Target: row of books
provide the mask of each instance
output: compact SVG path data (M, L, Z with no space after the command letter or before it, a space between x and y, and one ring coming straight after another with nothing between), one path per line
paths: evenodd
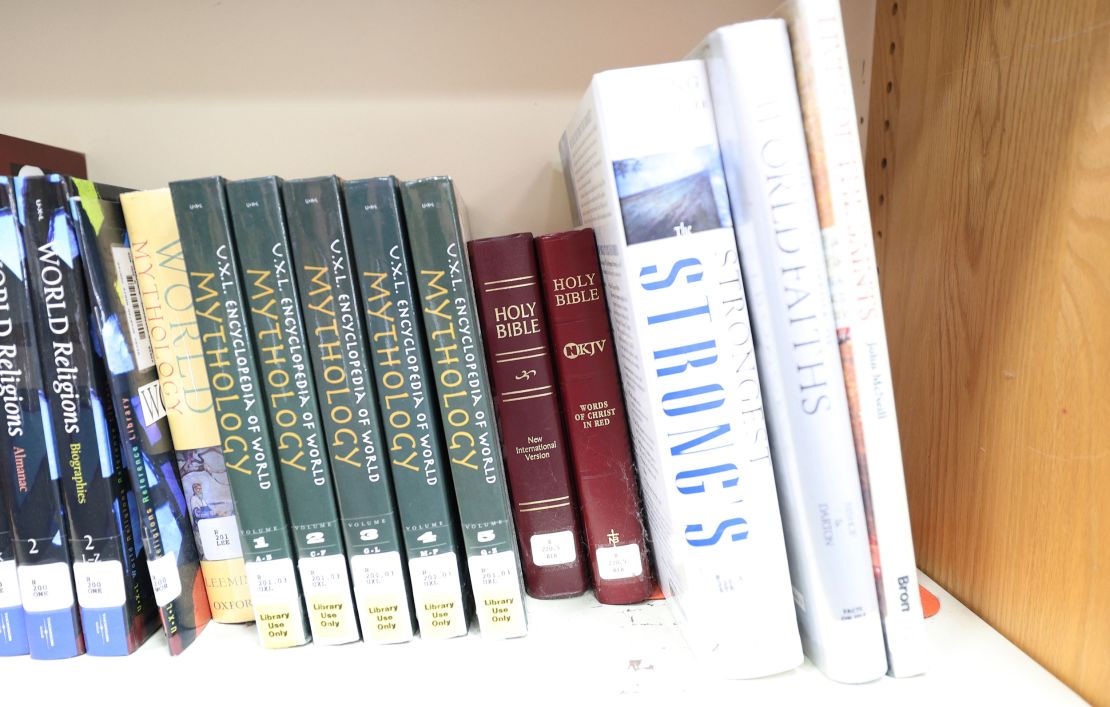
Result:
M779 7L780 17L724 27L713 32L682 62L598 73L563 135L560 150L576 222L595 228L659 580L691 645L727 675L754 676L789 670L807 656L829 677L849 683L923 672L925 639L856 118L838 1L792 0Z
M134 193L58 176L17 179L9 210L0 212L0 260L6 267L1 306L13 319L0 327L0 391L8 418L0 491L8 506L14 562L0 526L0 640L16 652L23 620L33 656L130 653L161 621L175 654L190 644L207 620L255 621L264 646L375 641L462 635L474 611L483 636L519 637L527 631L521 589L541 599L580 594L592 584L602 603L632 603L650 595L653 570L693 650L721 676L750 677L790 670L807 654L829 677L849 683L922 672L925 648L889 369L839 6L835 0L799 0L783 5L785 17L714 31L686 62L599 73L559 144L574 214L581 231L472 240L450 179L191 180ZM642 527L638 481L649 527Z
M42 453L29 484L21 474L22 434L7 436L14 462L0 486L14 531L3 547L11 597L22 591L33 657L62 657L80 653L84 633L94 655L127 654L149 634L157 605L175 654L187 647L211 615L221 622L255 620L264 646L357 641L408 641L416 623L425 638L466 634L472 593L484 635L517 636L525 632L517 557L530 595L542 598L578 595L592 584L602 603L638 603L652 593L647 549L592 233L583 230L533 239L529 233L469 243L479 291L472 292L460 213L447 177L398 184L391 178L342 182L334 177L283 182L275 177L230 182L214 178L173 183L169 189L129 192L52 174L17 178L3 214L5 246L20 302L10 344L20 353L18 399L40 404ZM562 397L570 406L576 488L571 473L541 293L540 260L546 297L561 350ZM9 653L24 650L18 615L4 633ZM45 612L32 598L46 591L58 605ZM512 513L500 460L508 458ZM586 552L578 519L581 507L589 542ZM51 316L55 301L64 303L65 320ZM36 548L49 542L54 552L42 558ZM485 380L487 350L494 381ZM125 532L145 518L143 532Z

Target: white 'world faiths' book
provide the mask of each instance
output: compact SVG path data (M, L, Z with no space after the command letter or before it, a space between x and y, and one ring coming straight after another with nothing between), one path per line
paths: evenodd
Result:
M833 308L846 380L881 616L886 640L889 675L906 678L926 671L927 647L917 576L889 359L850 74L839 0L792 0L779 10L788 23L831 289Z
M704 67L699 60L607 72L596 75L566 132L561 149L580 223L595 228L636 455L662 588L692 650L713 673L729 677L757 677L795 668L802 657L747 309Z
M887 667L848 406L831 305L827 274L786 27L782 20L764 20L725 27L713 32L695 54L705 58L751 314L775 472L780 498L799 625L806 654L828 677L845 682L866 682L882 676Z

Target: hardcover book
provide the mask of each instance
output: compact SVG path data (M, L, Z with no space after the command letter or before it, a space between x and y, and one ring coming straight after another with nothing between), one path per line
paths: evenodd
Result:
M83 153L7 135L0 135L0 175L23 176L41 175L45 173L58 173L81 178L86 178L86 161Z
M298 559L297 564L314 641L328 646L360 640L332 475L324 440L318 400L289 249L289 240L282 208L280 179L273 177L228 182L227 191L234 242L250 311L250 331L256 344L267 412L275 438L275 452Z
M706 61L729 194L738 221L736 229L743 274L749 293L761 382L768 402L766 407L774 468L779 487L795 600L805 653L828 677L844 682L866 682L883 675L887 668L843 371L838 350L827 274L786 27L782 20L763 20L717 29L696 52Z
M29 651L26 629L26 622L18 582L18 577L8 510L3 489L5 484L0 483L0 656L26 655ZM11 215L4 213L9 211L8 202L7 184L0 179L0 192L4 192L0 197L0 224ZM6 226L0 225L0 232ZM4 237L0 233L0 241Z
M785 671L801 664L802 654L790 591L789 574L747 309L704 67L698 60L598 73L566 131L568 164L581 210L577 220L595 230L632 435L661 587L692 650L705 667L724 677L754 677Z
M271 428L262 395L255 343L248 330L248 304L235 255L223 178L213 177L171 182L170 188L220 435L224 459L235 503L256 627L261 645L269 649L302 645L310 639L295 567L297 558L283 501L281 475L277 473Z
M360 312L361 302L353 269L338 179L333 176L284 182L284 196L292 250L313 369L324 404L323 424L336 486L359 616L365 641L379 643L403 642L412 639L414 624L403 555L404 549L381 423L367 340Z
M69 548L66 540L57 464L51 455L52 433L41 368L18 213L22 210L22 180L15 180L14 195L9 189L11 183L5 177L0 180L0 295L0 398L4 403L5 423L0 430L0 475L16 562L18 590L24 611L26 636L30 657L37 659L69 658L85 652L74 589ZM29 204L37 220L39 211ZM13 594L5 592L9 604Z
M576 482L596 597L602 604L629 604L646 600L653 592L639 492L611 333L595 237L590 228L536 237L535 242L569 451Z
M158 380L118 193L86 181L74 179L78 196L70 199L69 208L76 227L90 306L92 343L103 352L123 459L135 497L140 536L145 550L154 596L171 654L178 655L194 642L211 617L187 502L181 483L158 385Z
M362 297L362 312L368 334L382 420L406 552L417 621L422 638L463 636L467 633L466 576L461 573L460 561L464 555L459 533L450 476L424 330L417 307L415 286L397 181L391 177L343 182L343 192L350 230L353 262Z
M130 238L131 251L159 381L159 387L185 495L213 620L222 623L252 622L253 617L234 504L215 417L212 394L204 361L169 189L164 189L124 193L120 199Z
M908 678L926 671L927 647L907 500L893 388L852 87L839 1L833 0L791 0L778 9L788 24L831 293L832 305L845 380L877 591L885 638L889 675Z
M43 378L50 383L46 397L52 425L53 454L58 464L76 591L88 654L102 656L129 655L159 627L145 554L139 542L137 509L126 478L102 351L92 347L81 252L67 210L71 189L68 181L51 177L29 177L22 180L27 204L52 216L40 221L27 213L22 233Z
M524 636L527 630L519 556L513 523L481 333L477 318L476 301L465 251L463 227L464 222L450 177L433 177L401 183L401 192L428 349L435 378L435 393L441 416L478 621L482 636L504 638Z
M585 563L581 559L582 544L569 468L532 233L523 233L471 241L467 243L498 420L498 425L509 483L526 590L537 599L571 596L584 592L588 585Z

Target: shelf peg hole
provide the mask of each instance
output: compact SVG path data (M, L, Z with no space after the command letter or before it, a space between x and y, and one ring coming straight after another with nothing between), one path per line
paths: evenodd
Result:
M896 44L895 42L891 42L889 46L889 52L890 54L894 54L896 49Z
M878 204L882 207L885 203L885 195L881 193L878 197Z
M898 3L894 2L892 6L892 15L897 15L899 7Z
M891 125L889 120L884 120L884 131L889 131L890 129L890 125Z
M887 165L887 160L886 158L882 158L880 164L882 169L886 169Z
M891 93L893 89L893 85L892 81L888 81L886 85L886 91L889 95Z

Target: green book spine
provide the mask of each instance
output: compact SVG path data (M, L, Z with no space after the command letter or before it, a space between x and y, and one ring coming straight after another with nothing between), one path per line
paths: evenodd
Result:
M362 296L362 312L369 338L378 397L407 554L417 620L423 637L452 637L466 634L468 621L460 562L462 555L445 448L422 325L414 305L414 284L404 229L396 178L391 177L344 182L343 189L349 223L354 267Z
M307 626L294 566L295 556L272 446L272 437L263 399L259 390L259 375L254 343L248 333L246 300L234 254L222 177L173 182L170 187L188 274L228 474L236 507L254 612L261 644L269 649L306 643Z
M484 636L515 637L527 633L519 558L486 363L476 307L476 301L464 244L462 221L451 180L444 176L404 182L401 191L413 260L442 419L480 628Z
M358 610L365 640L380 643L411 640L414 626L407 587L402 538L384 444L365 332L359 312L360 300L351 268L350 250L337 177L288 181L283 186L290 238L314 373L322 402L323 424L337 491Z
M289 252L289 241L281 202L280 181L274 177L229 182L226 189L230 211L233 237L250 311L250 330L256 346L267 413L274 435L275 451L298 559L297 564L314 642L331 645L358 641L359 633L330 466L321 433L319 407Z

